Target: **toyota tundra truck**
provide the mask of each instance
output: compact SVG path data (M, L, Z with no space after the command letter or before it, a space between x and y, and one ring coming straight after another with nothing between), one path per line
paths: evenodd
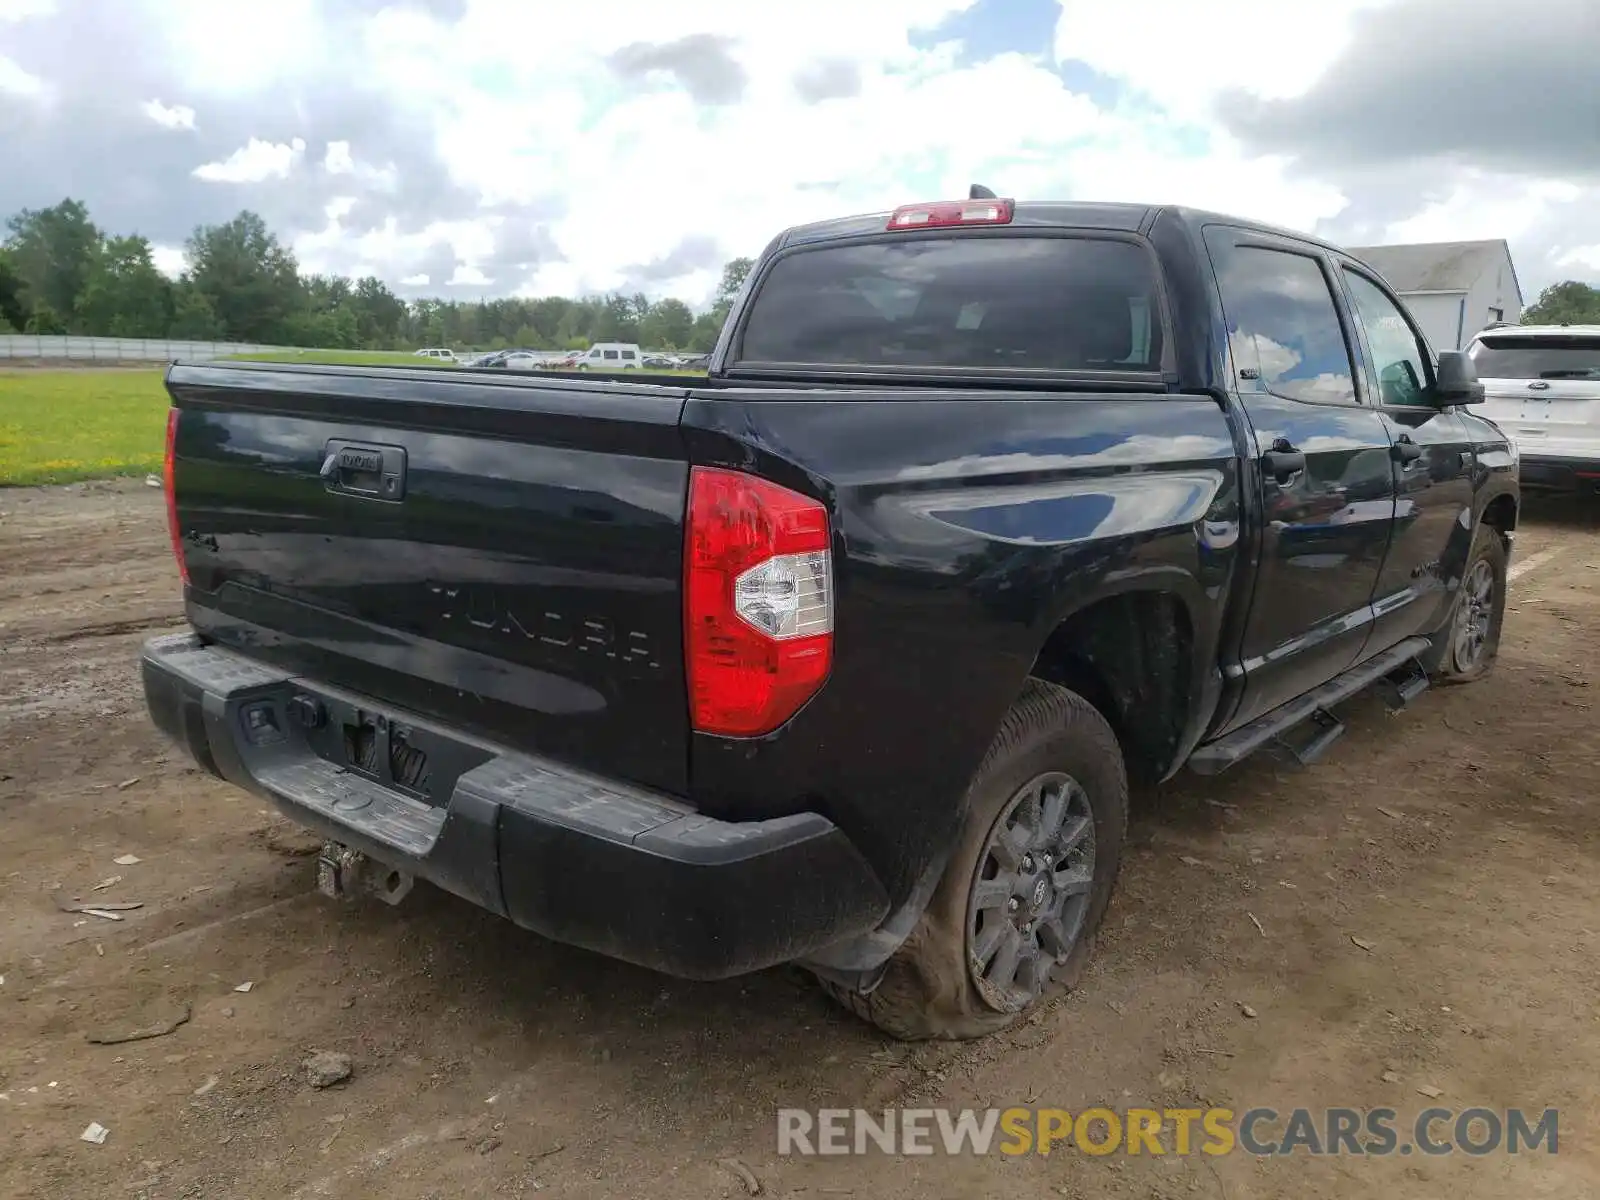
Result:
M319 867L324 890L374 889L391 900L422 879L547 937L682 977L714 979L793 962L870 1021L899 1038L974 1037L1006 1026L1079 977L1107 908L1123 851L1130 783L1222 771L1263 747L1311 763L1343 732L1338 705L1369 687L1403 707L1434 682L1477 679L1496 658L1519 495L1515 446L1469 408L1484 397L1467 356L1434 352L1378 274L1333 244L1187 208L998 200L976 196L796 227L774 238L748 276L702 379L228 362L172 365L164 490L190 630L145 644L141 671L151 717L210 773L262 796L326 841Z

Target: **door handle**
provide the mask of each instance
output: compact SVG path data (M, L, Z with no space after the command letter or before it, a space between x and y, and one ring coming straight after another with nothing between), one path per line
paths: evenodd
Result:
M1262 454L1260 461L1265 472L1275 477L1278 483L1284 483L1294 474L1304 470L1306 466L1306 457L1304 452L1295 449L1285 439L1277 439L1269 450Z
M335 440L327 443L319 474L326 491L368 499L399 501L405 497L406 473L406 453L403 447L357 443Z
M1397 462L1404 465L1414 462L1421 458L1423 454L1423 448L1413 442L1408 438L1403 437L1391 444L1391 456Z

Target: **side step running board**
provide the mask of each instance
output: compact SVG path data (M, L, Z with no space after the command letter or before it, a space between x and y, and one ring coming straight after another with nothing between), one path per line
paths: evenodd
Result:
M1407 707L1429 688L1431 683L1426 671L1418 661L1412 660L1388 675L1382 691L1385 701L1392 710L1398 711Z
M1220 773L1317 714L1321 731L1293 753L1301 762L1309 762L1322 755L1344 730L1342 724L1326 710L1409 664L1429 648L1429 639L1415 636L1350 669L1317 688L1269 712L1246 725L1196 750L1187 762L1191 770L1206 775ZM1424 674L1422 686L1416 686L1414 677L1409 671L1396 686L1397 693L1413 698L1427 686Z
M1273 736L1272 743L1285 751L1302 766L1309 766L1322 759L1331 748L1345 733L1346 727L1336 715L1324 708L1316 708L1306 723L1311 729L1311 735L1297 745L1284 735L1288 730Z

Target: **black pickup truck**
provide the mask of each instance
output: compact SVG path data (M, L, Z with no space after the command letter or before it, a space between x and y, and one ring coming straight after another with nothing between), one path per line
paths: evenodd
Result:
M979 199L800 226L775 238L750 274L702 380L233 363L173 365L165 492L192 632L151 640L141 660L150 714L211 773L261 794L328 840L319 867L325 891L370 888L393 900L422 878L547 936L684 977L713 978L798 962L847 1004L898 1037L972 1036L1004 1026L1079 975L1110 897L1124 840L1129 782L1220 771L1264 745L1311 761L1340 733L1336 704L1372 684L1403 706L1434 680L1473 679L1496 655L1519 498L1515 447L1467 408L1483 394L1464 355L1434 354L1383 280L1331 244L1223 216L1173 208Z

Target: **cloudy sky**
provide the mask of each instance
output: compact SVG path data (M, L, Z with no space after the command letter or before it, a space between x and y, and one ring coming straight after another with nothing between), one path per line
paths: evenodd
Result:
M960 194L975 179L1013 197L1184 202L1316 231L1351 244L1508 237L1528 301L1553 280L1600 277L1600 8L1596 0L1065 0L587 0L0 0L0 215L77 196L106 229L148 235L172 269L193 226L257 209L311 270L378 274L409 295L563 294L619 288L705 300L726 257L755 252L785 224Z

